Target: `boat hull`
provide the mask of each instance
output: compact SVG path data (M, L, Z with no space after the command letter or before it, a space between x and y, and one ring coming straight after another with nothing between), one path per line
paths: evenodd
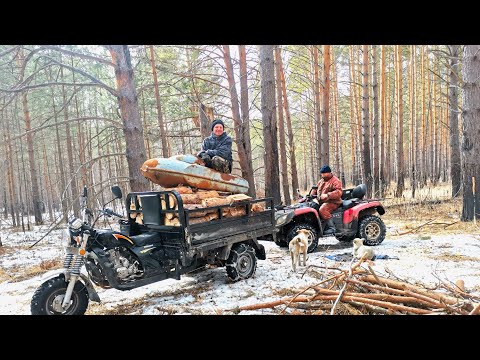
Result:
M207 167L203 165L203 161L194 155L177 155L169 158L156 158L147 160L142 166L140 170L144 176L154 183L166 187L175 187L179 185L187 185L201 189L214 190L235 193L240 193L247 194L249 186L245 179L234 175L222 173Z

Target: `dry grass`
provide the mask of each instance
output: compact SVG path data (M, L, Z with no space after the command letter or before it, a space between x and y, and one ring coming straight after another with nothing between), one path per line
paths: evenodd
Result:
M297 294L299 290L284 288L281 289L273 289L273 290L272 294L280 297L284 297L293 296Z
M442 253L442 254L434 256L429 256L432 258L439 260L445 261L460 262L469 261L473 261L477 262L480 261L480 258L476 257L467 256L458 254Z
M110 309L106 309L102 304L92 303L88 309L87 314L118 315L126 315L140 313L147 306L153 305L158 297L169 297L178 298L183 297L188 294L195 298L192 303L202 303L204 300L205 292L211 291L213 288L213 283L209 282L200 282L184 288L165 291L160 293L155 293L133 300L129 303L116 305L116 306ZM179 307L165 306L158 306L154 308L162 314L169 315L179 312ZM188 313L201 315L203 310L188 309Z
M10 275L7 273L8 278L12 282L18 282L23 281L44 273L50 270L62 268L62 263L60 259L54 259L52 260L47 260L43 261L38 265L33 266L25 268L19 266L10 268L8 272L15 274L17 275Z
M111 309L107 309L101 304L94 303L92 302L88 309L87 314L94 315L125 315L138 313L142 310L147 306L154 304L148 295L140 298L132 300L125 304L120 304L116 306Z
M480 234L480 228L473 222L464 222L460 221L463 204L463 200L461 197L453 199L450 196L450 184L446 185L445 184L432 188L423 188L423 194L418 194L414 200L410 197L400 198L388 198L381 201L386 209L386 213L382 217L387 225L397 225L399 233L410 231L417 234L460 234L465 233L476 234ZM430 221L432 223L425 224Z
M0 256L10 254L15 252L16 250L16 248L9 246L1 246L0 249Z
M4 269L0 268L0 283L1 283L10 279L11 277Z

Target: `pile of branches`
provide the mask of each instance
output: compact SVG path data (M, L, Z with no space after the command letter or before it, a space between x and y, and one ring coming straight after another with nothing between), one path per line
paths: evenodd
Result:
M466 293L462 287L444 285L442 290L435 290L401 281L379 276L373 270L369 263L366 268L359 266L365 261L362 259L355 264L351 262L348 270L332 267L324 267L326 276L324 280L299 292L295 296L283 298L275 301L239 307L229 310L238 313L242 311L272 308L276 313L285 314L349 314L353 315L368 314L385 314L389 315L412 314L426 315L433 314L475 315L480 313L480 298ZM319 267L312 265L305 271L309 271L312 266ZM331 270L338 272L333 275Z

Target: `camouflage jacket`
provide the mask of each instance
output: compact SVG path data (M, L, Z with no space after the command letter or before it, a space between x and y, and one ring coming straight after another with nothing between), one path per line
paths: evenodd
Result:
M202 152L207 153L210 157L219 156L230 162L233 160L232 155L232 138L225 133L218 137L212 133L209 137L205 138L202 145Z

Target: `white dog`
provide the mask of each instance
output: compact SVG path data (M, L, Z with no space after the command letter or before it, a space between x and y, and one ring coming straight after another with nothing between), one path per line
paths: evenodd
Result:
M297 230L297 234L289 243L289 250L291 257L293 271L296 272L296 264L298 263L299 266L302 266L301 256L303 253L303 266L306 266L306 259L308 247L308 239L311 234L309 230L303 229Z
M357 238L353 240L353 255L354 257L359 259L363 257L368 260L372 260L375 258L375 254L373 249L364 245L363 246L364 239Z

